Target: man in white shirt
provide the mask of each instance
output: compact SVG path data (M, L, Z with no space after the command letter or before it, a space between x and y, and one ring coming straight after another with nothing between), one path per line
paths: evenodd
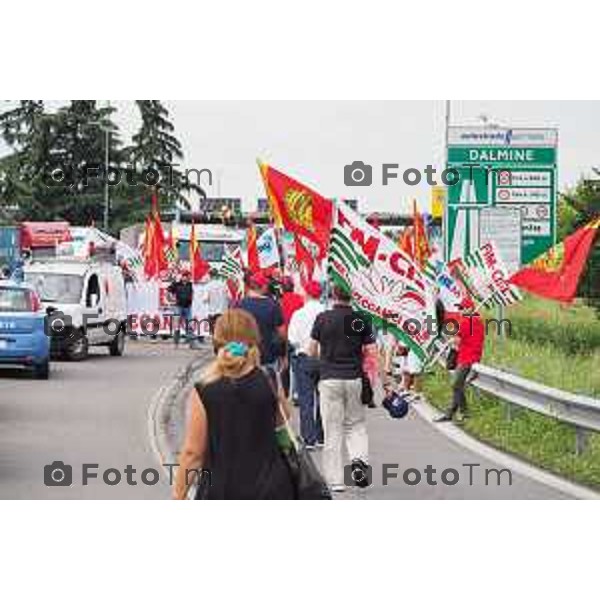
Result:
M318 366L318 361L309 355L309 349L313 325L318 315L324 311L325 307L320 301L322 291L321 286L317 281L310 281L305 287L307 298L305 305L294 312L291 318L288 330L288 341L294 349L293 364L294 378L298 399L300 418L300 434L308 450L323 445L323 431L317 394Z
M227 286L224 280L219 277L218 270L213 268L210 272L210 280L204 285L204 298L209 325L210 334L213 335L216 321L229 307L229 296Z

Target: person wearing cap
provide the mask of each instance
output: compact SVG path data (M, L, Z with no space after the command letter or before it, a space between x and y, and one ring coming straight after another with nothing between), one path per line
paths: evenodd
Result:
M294 313L304 305L305 300L303 296L294 290L294 283L292 277L283 277L281 284L281 292L280 304L283 316L286 333L289 327L290 321ZM291 371L292 353L288 345L285 365L282 371L282 383L285 394L289 396L291 388L295 387L291 385L292 375Z
M285 346L285 328L283 316L279 303L268 295L269 278L261 272L250 275L248 279L248 292L238 305L238 308L248 311L254 317L258 325L261 341L260 347L261 365L278 370L280 359L284 356Z
M305 285L306 299L304 306L295 311L291 317L288 330L288 341L294 351L292 362L295 388L298 398L300 422L300 435L306 447L310 450L323 444L324 438L317 392L318 362L310 354L311 333L316 317L326 309L320 300L322 290L320 284L315 281L310 281Z
M175 346L179 346L181 324L183 323L187 338L191 346L192 341L189 328L191 317L191 309L193 301L193 288L191 280L191 274L187 269L181 272L181 278L172 282L167 289L175 298L177 322L176 328L174 334L174 340Z
M363 351L370 351L376 340L370 321L350 306L351 294L346 290L336 285L333 289L334 306L317 316L312 330L309 355L319 357L319 393L325 440L323 463L325 477L333 492L345 492L343 456L344 444L351 462L352 483L360 487L369 486L368 439L365 407L362 402Z
M472 301L466 297L459 306L460 316L458 320L458 333L452 338L451 343L457 350L457 365L453 374L452 393L452 403L448 410L441 416L437 418L435 422L442 422L451 421L457 412L461 421L468 416L465 392L466 383L473 366L481 360L485 339L485 332L483 322Z
M304 305L304 297L300 294L294 291L294 283L291 277L285 277L282 281L282 291L280 303L285 325L289 326L293 314Z

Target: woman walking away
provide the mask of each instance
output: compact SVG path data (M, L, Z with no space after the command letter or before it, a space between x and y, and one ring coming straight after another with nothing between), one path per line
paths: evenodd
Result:
M175 499L184 499L196 475L201 475L196 495L196 499L294 499L294 490L290 472L277 443L275 429L283 420L280 413L288 408L278 403L285 401L275 393L271 380L260 368L260 339L257 325L253 316L244 310L234 309L226 311L216 322L214 338L218 353L201 377L191 395L191 410L183 448L180 457L173 493Z

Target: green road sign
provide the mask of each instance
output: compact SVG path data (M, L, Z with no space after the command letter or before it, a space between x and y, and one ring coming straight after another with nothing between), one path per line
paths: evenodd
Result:
M459 175L459 183L448 187L448 198L445 211L445 252L448 259L456 258L470 252L480 245L480 210L485 208L506 209L514 214L514 207L521 210L520 231L521 263L528 263L555 243L556 229L556 187L557 129L516 129L481 127L450 127L448 134L447 167L456 169ZM497 223L519 221L496 219ZM506 232L498 232L499 237ZM487 237L491 233L486 229Z

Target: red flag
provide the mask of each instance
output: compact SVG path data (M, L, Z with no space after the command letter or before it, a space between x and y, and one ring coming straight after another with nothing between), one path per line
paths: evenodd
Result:
M270 217L276 228L281 229L283 226L282 218L278 206L278 204L271 191L268 184L268 174L269 166L258 161L258 165L266 192L269 209Z
M257 233L253 222L250 222L247 232L247 239L246 237L247 245L248 269L253 273L260 271L260 263L257 242Z
M239 280L228 278L226 281L226 283L230 300L235 304L242 299L242 286Z
M315 261L309 250L305 246L300 237L295 236L295 258L298 265L299 272L302 285L305 286L307 282L312 281L315 267Z
M165 252L165 247L167 243L160 217L160 213L157 196L154 194L152 197L152 202L151 217L154 221L154 237L155 241L154 248L156 259L158 274L168 269L168 261Z
M192 281L195 283L199 282L209 271L210 267L209 263L202 258L200 245L196 238L195 227L194 221L193 220L190 235L190 254L191 276Z
M149 214L146 218L145 227L143 247L144 267L145 276L149 279L156 277L159 271L156 259L156 253L154 249L156 244L155 227L155 222Z
M416 262L422 267L425 263L431 254L424 221L422 215L418 212L416 200L413 200L413 213L414 235L414 257Z
M562 302L571 302L575 296L579 280L594 242L597 231L600 226L600 218L599 218L582 227L540 256L529 265L518 271L509 278L510 282L536 295Z
M272 213L276 224L280 223L287 230L300 237L307 239L318 247L318 258L321 259L325 257L328 248L333 216L333 206L332 202L306 186L267 165L260 165L261 172L268 197L272 207Z

